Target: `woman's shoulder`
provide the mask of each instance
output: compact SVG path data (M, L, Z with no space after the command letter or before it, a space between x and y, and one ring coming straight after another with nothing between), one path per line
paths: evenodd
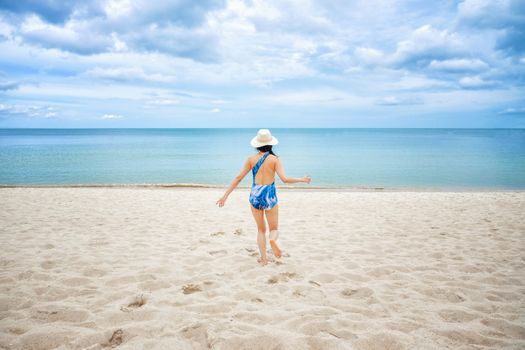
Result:
M258 154L254 154L250 155L246 158L249 163L253 166L257 161L259 157Z

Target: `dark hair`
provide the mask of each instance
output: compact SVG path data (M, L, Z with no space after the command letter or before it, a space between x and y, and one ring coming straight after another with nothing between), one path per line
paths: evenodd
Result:
M268 152L269 150L269 153L275 156L277 155L272 151L272 145L263 145L265 146L257 147L257 151L258 150L262 152Z

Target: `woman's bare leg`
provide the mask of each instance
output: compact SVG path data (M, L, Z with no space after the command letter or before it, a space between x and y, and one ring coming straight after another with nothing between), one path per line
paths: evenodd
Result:
M279 247L276 242L278 238L279 234L278 229L278 205L276 205L271 209L265 211L266 217L268 224L270 232L270 239L269 241L273 252L276 257L281 257L282 253Z
M259 262L263 265L266 265L268 261L267 262L266 249L266 239L265 235L266 231L266 227L264 217L264 211L253 208L253 206L250 206L255 220L258 228L257 241L259 248L261 256L261 261Z

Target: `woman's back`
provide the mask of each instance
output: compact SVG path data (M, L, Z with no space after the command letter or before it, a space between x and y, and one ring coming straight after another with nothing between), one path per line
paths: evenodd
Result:
M228 196L241 182L246 175L251 171L254 176L250 192L249 201L251 205L251 210L257 225L258 231L257 239L261 256L260 264L264 265L268 263L266 255L266 241L265 236L266 228L265 217L270 230L270 244L275 255L278 259L282 256L282 252L276 242L278 235L277 227L278 223L278 201L276 193L275 178L276 173L283 183L295 183L299 182L310 183L310 177L296 178L286 176L284 169L279 158L273 154L272 147L278 143L277 139L273 137L268 129L260 129L257 134L249 144L260 152L247 158L240 173L235 177L223 196L217 202L220 208L223 206Z
M272 184L275 180L275 174L277 161L277 157L271 154L269 154L264 161L260 167L255 177L255 184L262 185L267 185ZM249 158L252 170L257 163L264 155L259 153Z

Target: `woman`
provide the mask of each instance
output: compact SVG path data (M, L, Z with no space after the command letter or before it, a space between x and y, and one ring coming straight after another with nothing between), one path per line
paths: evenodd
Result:
M257 240L261 256L260 262L262 266L268 263L266 252L266 230L265 215L268 224L270 233L269 238L270 245L274 254L278 258L282 256L282 252L276 242L278 237L278 200L276 195L275 182L275 174L276 172L283 183L295 183L299 182L310 183L311 179L309 176L298 178L287 177L281 162L277 156L272 152L272 146L279 144L277 138L273 137L268 129L260 129L257 134L251 141L251 145L258 150L258 153L247 158L241 171L234 179L225 193L217 202L220 208L224 205L229 195L239 184L250 170L252 170L253 180L249 199L253 216L256 222L258 230Z

